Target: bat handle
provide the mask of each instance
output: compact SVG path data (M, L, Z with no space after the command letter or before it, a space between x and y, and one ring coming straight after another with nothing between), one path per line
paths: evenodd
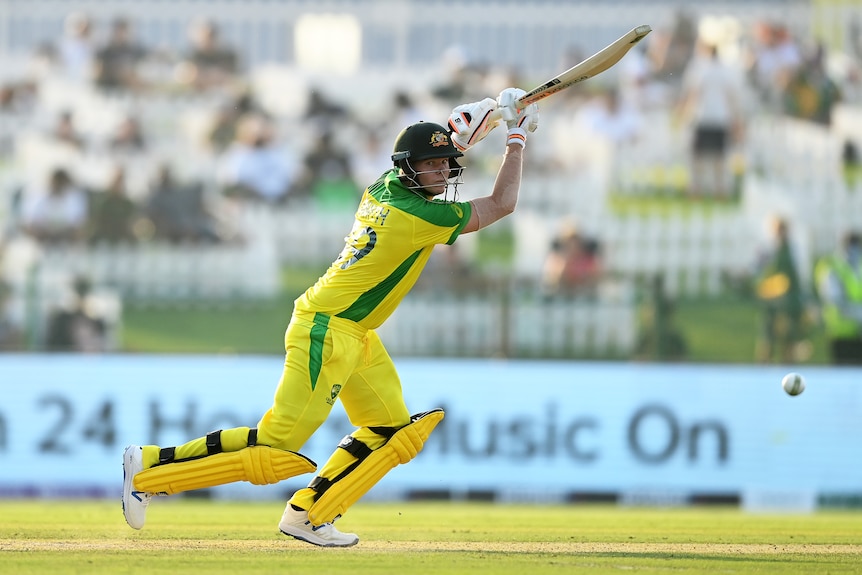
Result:
M499 108L495 108L490 114L488 118L488 123L490 124L502 119L502 114ZM519 111L525 107L522 102L522 100L518 100L516 103L516 107Z

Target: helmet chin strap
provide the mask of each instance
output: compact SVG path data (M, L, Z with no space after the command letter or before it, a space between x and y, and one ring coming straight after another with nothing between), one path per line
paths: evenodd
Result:
M443 194L435 194L430 196L422 192L426 187L419 184L417 179L420 174L440 173L440 170L430 170L418 172L410 165L409 160L405 159L404 162L405 169L401 169L404 174L404 178L409 181L412 185L404 184L408 189L427 200L442 195L444 202L454 203L458 201L459 192L458 187L463 181L462 176L463 168L450 170L450 175L454 170L454 174L445 179ZM453 190L453 200L448 200L448 193L451 186Z

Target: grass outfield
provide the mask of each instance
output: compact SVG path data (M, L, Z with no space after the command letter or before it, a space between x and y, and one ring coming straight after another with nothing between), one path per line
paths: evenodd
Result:
M138 573L192 573L244 575L250 573L349 573L353 575L411 573L482 574L611 573L694 573L771 574L862 573L862 512L822 512L811 515L749 515L734 509L670 509L576 506L553 507L447 503L359 503L339 523L340 529L360 533L360 544L348 549L320 549L281 535L275 527L282 510L282 502L233 503L178 499L157 499L150 508L146 529L137 532L125 526L118 501L63 502L0 501L0 572L13 574L74 573L99 574Z

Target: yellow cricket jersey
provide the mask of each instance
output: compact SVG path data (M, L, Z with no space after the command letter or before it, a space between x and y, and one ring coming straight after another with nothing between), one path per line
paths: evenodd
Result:
M472 207L469 202L445 202L438 200L427 200L406 188L400 181L395 170L390 170L365 190L355 217L353 228L345 240L345 248L320 279L294 302L296 311L315 312L352 320L367 329L376 329L391 315L418 278L436 244L452 244L470 219Z

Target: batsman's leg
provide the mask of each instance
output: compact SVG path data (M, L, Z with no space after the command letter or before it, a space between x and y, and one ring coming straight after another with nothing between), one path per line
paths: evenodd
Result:
M257 428L240 427L232 429L216 431L177 447L129 446L124 453L124 479L123 510L127 523L136 530L144 526L147 505L154 494L167 495L239 481L248 481L254 484L270 484L304 473L316 471L316 464L301 454L257 444Z
M297 491L288 503L284 517L290 516L291 511L306 510L312 525L319 526L332 522L357 501L390 470L400 463L406 463L418 454L432 430L443 417L442 409L410 417L403 400L400 381L392 361L376 334L369 331L367 359L364 365L351 376L341 396L345 409L353 424L360 427L354 433L344 438L318 475L307 488Z
M285 366L275 394L273 405L262 417L256 428L242 427L214 432L176 447L163 448L153 445L127 449L128 458L124 457L124 513L131 527L139 529L144 525L146 506L153 494L170 494L243 480L258 484L271 483L316 470L315 463L297 452L327 417L336 398L335 385L323 374L309 367L324 364L323 358L327 358L325 371L332 374L332 381L344 382L365 349L354 337L353 350L346 359L331 357L331 333L313 321L294 318L285 333Z

